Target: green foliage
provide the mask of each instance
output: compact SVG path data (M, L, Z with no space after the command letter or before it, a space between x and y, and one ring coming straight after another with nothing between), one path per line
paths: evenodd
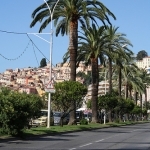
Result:
M98 101L98 105L99 109L113 110L117 105L118 103L118 98L113 92L112 94L108 94L100 96L99 95Z
M138 60L142 60L143 58L148 56L148 53L144 50L142 50L138 52L136 59Z
M147 106L147 109L150 109L150 102L148 100L146 104L146 102L143 103L143 107L146 108Z
M89 86L91 83L91 72L88 72L86 75L85 73L80 71L80 72L77 73L77 78L78 76L85 80L82 82L87 86Z
M147 109L144 108L142 111L142 113L144 116L147 115Z
M44 58L43 57L40 63L40 68L47 66L46 59Z
M88 27L90 25L90 21L91 19L94 23L96 18L99 19L105 26L105 21L111 24L109 18L109 16L113 18L113 19L117 19L116 18L114 15L105 5L98 1L94 2L93 0L88 0L90 1L84 0L81 1L77 0L71 0L65 1L67 0L62 0L56 5L53 17L55 28L56 26L56 36L58 36L59 32L61 35L68 34L69 32L69 27L71 22L76 22L79 20L83 27L86 23ZM41 28L40 26L39 32L43 32L41 31L49 24L51 20L49 15L49 11L45 3L44 3L34 10L32 14L33 20L30 25L30 27L32 27L38 22L42 23L41 24ZM48 1L48 3L52 10L54 8L56 1ZM66 9L59 9L61 8L68 8Z
M115 123L119 123L120 121L119 117L118 119L117 117L114 121Z
M122 98L118 100L118 104L116 108L115 109L116 111L121 113L122 114L129 113L133 110L135 105L133 101L130 99L126 99Z
M42 102L39 96L33 95L31 95L24 93L23 94L7 90L9 91L6 95L6 89L3 94L3 89L2 92L0 94L0 127L2 128L2 132L6 134L17 135L19 135L20 136L22 132L28 124L30 119L31 118L38 113L42 106Z
M142 113L142 110L140 106L136 106L136 104L134 108L132 111L133 114L138 114Z
M76 102L76 107L80 107L82 105L83 99L87 92L87 87L80 83L75 81L66 81L58 83L55 84L55 89L57 91L53 94L52 95L52 102L55 106L56 107L59 109L61 108L61 110L65 112L69 112L72 111L71 108L71 104L75 102Z
M83 118L80 120L80 124L83 125L88 125L88 123L87 119Z
M92 105L91 100L88 100L87 104L87 108L91 109L92 107Z

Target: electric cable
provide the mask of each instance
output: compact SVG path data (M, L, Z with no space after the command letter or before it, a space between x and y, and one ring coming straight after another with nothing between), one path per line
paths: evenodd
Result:
M12 61L19 59L25 52L30 44L30 39L27 45L21 54L15 58L8 58L3 55L0 53L0 56L7 60L11 61L14 60Z
M38 65L39 67L39 64L35 51L33 43L32 42L33 51Z
M32 46L33 44L35 48L45 57L48 62L50 62L50 61L42 52L36 45L33 41L28 34L29 33L20 32L8 31L4 30L0 30L0 32L2 32L10 34L22 34L27 35L27 36L32 43ZM23 55L18 56L16 59L9 59L4 56L1 54L0 54L2 57L8 60L15 60L21 56ZM52 65L54 66L53 63ZM37 58L36 57L36 59L37 59Z

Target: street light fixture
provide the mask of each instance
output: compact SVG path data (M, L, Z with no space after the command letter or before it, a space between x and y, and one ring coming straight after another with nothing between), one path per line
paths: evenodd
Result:
M53 41L53 23L52 25L53 15L54 11L59 1L60 0L57 0L54 6L52 12L46 0L44 0L44 1L48 8L50 13L51 22L50 27L51 32L49 33L26 33L28 34L32 34L36 36L41 39L50 44L50 61L49 59L50 67L49 82L47 87L46 86L47 90L46 88L45 91L49 92L48 105L48 115L47 124L47 128L50 128L50 118L51 114L50 116L51 112L51 93L53 93L56 91L51 87L49 87L48 86L50 86L51 83L52 86L52 57ZM45 34L50 34L50 41L48 41L40 36L38 35L42 35Z
M107 110L103 109L104 117L104 124L106 124L106 111ZM105 72L99 72L101 73L105 73L105 96L106 94L106 69Z
M50 39L50 69L49 80L50 82L49 83L53 82L52 81L52 56L53 42L53 23L52 25L53 15L54 11L59 1L60 0L57 0L54 7L52 11L51 10L47 2L46 1L46 0L43 1L46 3L46 4L48 8L50 13L51 22L50 26L52 27L50 27L51 31L50 34L51 32L50 36L51 34ZM50 128L50 122L51 118L50 120L51 116L51 93L53 93L53 91L47 91L49 92L48 105L48 115L47 124L47 128Z

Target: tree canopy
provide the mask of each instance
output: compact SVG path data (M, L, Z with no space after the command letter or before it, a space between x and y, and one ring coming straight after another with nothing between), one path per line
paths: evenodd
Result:
M67 112L68 113L74 110L71 109L71 104L75 102L76 102L76 106L77 108L81 106L85 96L87 92L87 87L81 83L76 81L65 81L63 82L57 83L54 85L55 87L56 92L53 94L52 95L52 102L57 108L59 111L60 109L64 112Z
M46 59L47 58L42 58L40 64L40 68L47 66Z
M142 50L138 52L136 59L138 60L142 60L143 58L148 56L148 53L144 50Z
M41 98L37 95L33 94L35 95L30 94L22 93L15 92L5 88L2 88L0 94L0 128L2 129L1 131L5 134L18 135L20 136L23 130L24 129L29 125L29 121L30 119L38 114L42 107L42 103Z

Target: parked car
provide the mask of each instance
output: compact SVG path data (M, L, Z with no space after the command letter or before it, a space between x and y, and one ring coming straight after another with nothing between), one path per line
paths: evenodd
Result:
M39 121L38 119L31 119L29 122L29 126L32 127L36 127L40 126Z
M42 126L46 126L47 124L47 122L48 110L42 109L39 113L39 115L34 118L36 119L31 119L29 123L30 126L35 127ZM50 125L53 126L54 124L54 118L52 110L51 112L50 121Z
M53 113L54 119L54 125L60 125L61 117L62 115L63 117L63 113L58 111L54 111ZM68 123L69 121L67 115L63 120L63 125L69 124Z

